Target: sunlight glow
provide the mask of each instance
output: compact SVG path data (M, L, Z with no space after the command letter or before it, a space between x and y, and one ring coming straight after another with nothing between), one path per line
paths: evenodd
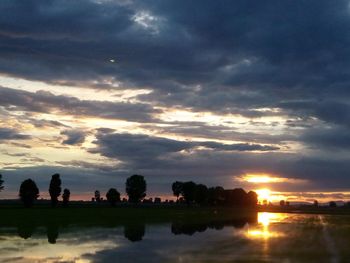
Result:
M242 180L251 183L271 183L284 182L288 180L289 179L276 177L271 177L270 175L266 174L249 174L247 175L242 177Z
M254 191L258 194L258 198L259 202L261 202L265 200L270 201L271 197L271 191L269 189L265 188L263 189L259 189Z
M274 213L262 212L258 214L258 221L259 227L254 229L248 229L247 236L251 238L259 238L266 239L274 237L279 237L283 236L283 233L279 232L273 231L269 228L271 223L275 222L279 222L283 220L286 216L282 214L278 213Z

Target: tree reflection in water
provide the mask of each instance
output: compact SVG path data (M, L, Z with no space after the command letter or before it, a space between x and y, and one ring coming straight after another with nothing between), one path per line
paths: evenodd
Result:
M203 232L209 229L221 230L227 226L232 226L235 228L239 229L244 227L248 224L256 224L258 221L257 212L247 217L245 217L227 220L214 220L197 223L192 220L189 222L185 220L178 220L171 222L171 232L175 235L185 234L186 235L192 235L198 232ZM141 222L139 223L119 225L108 225L103 227L116 228L114 227L123 226L124 230L124 237L132 242L142 241L145 235L146 224ZM65 225L60 225L56 223L48 223L46 226L46 231L48 243L52 244L56 244L59 236L59 229L65 229L69 226ZM33 222L27 221L17 226L17 231L18 235L24 239L30 238L34 232L37 226Z

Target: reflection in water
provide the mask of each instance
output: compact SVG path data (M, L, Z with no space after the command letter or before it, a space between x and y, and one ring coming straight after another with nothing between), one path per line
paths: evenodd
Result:
M262 212L258 213L258 226L254 227L248 228L247 236L253 238L261 238L266 239L276 237L280 237L284 235L283 233L275 231L269 229L269 225L272 223L277 223L283 221L284 218L286 218L286 215L279 213L275 213Z
M36 227L34 223L29 221L23 221L19 226L18 224L17 230L18 234L21 238L26 239L30 238L34 232Z
M49 224L47 227L47 234L48 242L51 244L56 244L56 241L58 237L59 234L58 230L59 232L58 225L56 224Z
M221 230L225 227L232 226L237 229L239 229L243 228L248 224L256 224L257 220L256 214L254 214L250 216L237 219L227 220L223 220L211 221L207 223L194 223L180 222L173 222L171 226L171 232L176 235L183 234L188 235L192 235L196 233L197 232L203 232L207 230L208 228L211 229Z
M0 262L87 262L150 262L178 262L304 262L329 262L329 256L322 233L322 229L330 225L322 226L317 216L307 215L261 213L251 217L231 220L203 222L197 224L178 218L171 223L155 224L146 225L142 223L100 227L96 226L76 227L64 225L47 224L46 226L37 226L27 222L17 227L0 227ZM330 238L333 238L338 250L342 253L339 258L350 256L346 244L349 244L350 231L350 224L343 223L341 230L341 240L335 240L334 229L328 229ZM348 230L349 235L343 235ZM349 218L343 222L350 222ZM325 217L325 222L330 219ZM334 223L331 227L337 227Z
M124 228L124 237L128 239L128 240L132 242L141 241L143 237L145 234L145 224L133 224L131 225L125 225Z

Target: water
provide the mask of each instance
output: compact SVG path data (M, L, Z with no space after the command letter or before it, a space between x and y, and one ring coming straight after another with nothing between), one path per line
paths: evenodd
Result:
M33 228L27 225L20 226L16 228L0 228L0 262L7 262L163 262L280 262L284 263L297 262L350 262L350 253L348 249L350 242L350 216L342 216L310 215L267 213L259 213L257 218L253 220L238 220L227 222L215 222L198 225L193 223L177 222L162 224L148 224L128 225L110 228L106 227L51 226Z

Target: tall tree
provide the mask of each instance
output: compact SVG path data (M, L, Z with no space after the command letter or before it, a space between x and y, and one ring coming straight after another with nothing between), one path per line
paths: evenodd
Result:
M49 192L51 199L51 203L52 207L56 207L58 203L58 198L61 192L61 182L60 175L56 173L57 174L52 175L52 177L49 188Z
M0 174L0 190L1 192L4 188L3 184L4 182L4 180L2 180L2 174Z
M173 195L177 197L177 201L182 191L183 185L183 183L178 181L177 181L173 183L172 186Z
M39 190L34 181L30 179L28 179L22 182L20 187L19 194L21 201L24 203L25 207L31 207L33 204L34 200L36 200L39 196Z
M126 184L126 192L129 198L129 201L135 203L137 203L141 201L146 195L146 182L143 176L139 175L133 175L127 179Z
M196 203L202 205L207 203L208 199L208 190L207 186L206 186L202 184L197 184L195 188L194 199Z
M107 201L112 205L110 206L115 206L117 202L120 202L120 193L114 188L110 188L107 193L106 195Z
M188 182L184 182L183 185L182 189L182 193L181 193L185 200L188 205L194 201L196 185L194 182L190 181Z
M70 197L70 190L66 188L66 189L63 190L62 199L63 197L63 206L68 206L69 201Z

